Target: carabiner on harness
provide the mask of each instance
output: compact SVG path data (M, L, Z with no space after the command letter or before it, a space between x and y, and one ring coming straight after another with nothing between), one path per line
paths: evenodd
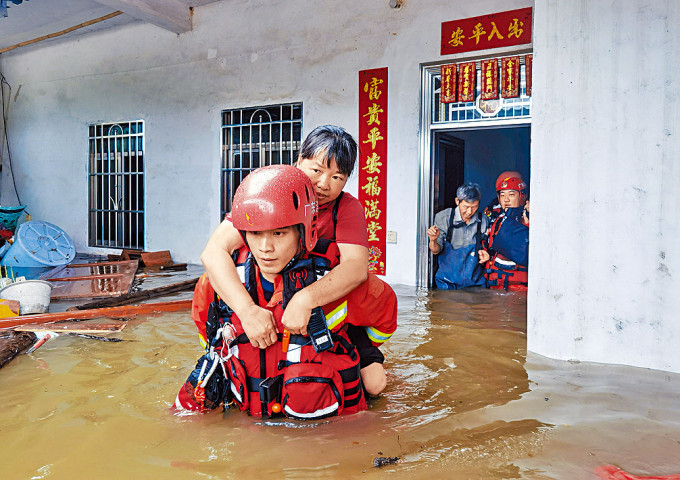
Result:
M200 411L203 412L206 398L205 389L213 375L217 369L218 365L221 367L223 378L228 379L225 363L229 360L234 353L230 343L235 337L235 329L231 324L227 324L218 329L215 334L215 339L208 348L199 372L194 390L194 396L199 406Z

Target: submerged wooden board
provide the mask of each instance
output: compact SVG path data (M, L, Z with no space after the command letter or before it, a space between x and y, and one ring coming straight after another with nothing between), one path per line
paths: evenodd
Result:
M170 252L167 249L166 251L150 252L143 252L141 255L141 260L145 267L153 266L172 265L173 263Z
M18 332L7 337L0 338L0 369L20 353L34 344L36 340L36 336L31 332Z
M108 317L113 318L125 318L140 315L167 312L190 309L192 300L183 300L134 305L128 305L87 310L63 312L0 318L0 329L15 327L20 325L33 324L39 324L69 320L77 320Z
M193 290L200 277L191 279L180 282L121 295L117 297L98 300L75 306L67 310L82 310L115 306L134 303L139 303L145 300L188 290Z
M106 296L113 297L128 293L132 284L139 262L138 260L104 262L69 265L58 267L43 275L41 279L51 282L53 286L51 296L52 300L102 297Z
M86 323L80 322L65 322L22 325L14 328L14 331L21 332L42 332L47 331L61 333L67 332L82 333L102 333L119 332L126 327L126 323Z

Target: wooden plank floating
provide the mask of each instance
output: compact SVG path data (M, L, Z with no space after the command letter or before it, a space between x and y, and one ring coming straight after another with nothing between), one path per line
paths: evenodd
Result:
M41 279L50 281L53 286L51 296L52 300L100 297L104 296L113 297L128 293L134 280L134 276L139 266L139 260L128 260L124 261L104 262L81 264L74 264L61 266L54 269L41 276Z
M29 323L34 324L40 324L70 320L78 320L107 317L114 318L124 318L133 316L186 310L191 308L191 299L181 300L134 305L127 305L78 311L72 311L31 315L16 317L10 317L0 318L0 329L15 327Z
M59 333L64 333L68 332L77 333L99 333L99 334L115 332L119 332L126 327L126 323L94 323L72 322L57 322L59 323L31 324L18 326L13 330L19 332L43 332L47 331Z
M157 266L172 265L173 263L170 252L167 250L163 251L153 252L145 252L141 253L141 258L143 265L149 267L153 266Z
M35 334L31 332L16 332L18 333L13 333L5 337L0 338L0 369L19 354L34 344L36 340Z
M83 304L73 307L68 310L85 310L95 308L111 307L133 303L170 294L193 289L198 281L200 277L196 277L188 280L146 290L142 290L135 292L124 294L114 298L109 298Z
M185 263L176 263L178 264L165 265L161 265L160 268L161 271L182 271L187 269L187 264Z

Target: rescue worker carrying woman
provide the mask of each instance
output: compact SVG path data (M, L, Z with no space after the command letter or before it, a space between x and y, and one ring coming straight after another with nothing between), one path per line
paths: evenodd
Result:
M477 252L481 249L483 237L487 234L489 219L479 211L479 205L481 198L481 191L478 185L473 183L466 183L457 188L455 202L457 207L445 209L436 214L434 224L426 232L429 239L428 247L433 254L438 256L438 268L434 278L438 289L459 289L474 286L484 285L483 267L479 264L479 260Z
M346 332L346 324L396 329L396 311L376 311L357 319L356 312L370 312L370 305L355 307L344 298L314 309L306 329L307 335L291 334L282 323L283 312L294 295L329 272L338 262L339 252L335 242L317 239L318 204L312 183L304 172L292 166L275 165L254 170L240 184L234 196L231 221L243 237L245 246L234 253L234 261L242 283L255 303L271 312L276 322L277 341L263 349L251 343L237 314L216 295L205 274L196 285L192 307L192 316L206 345L206 352L178 394L174 407L180 409L204 411L233 402L243 411L266 418L281 416L305 420L354 413L367 408L362 386L359 357Z
M284 312L282 323L291 333L305 335L307 323L314 308L345 298L351 310L359 309L364 305L371 305L368 312L352 311L351 318L371 318L372 312L382 310L397 313L397 296L387 283L368 271L369 258L368 239L364 206L354 197L343 190L357 163L358 146L353 137L340 126L322 125L313 129L301 144L296 165L312 182L319 206L317 221L317 236L336 243L340 254L338 264L324 277L302 289L290 302ZM271 312L257 305L243 286L231 259L235 251L245 247L242 236L233 225L229 213L208 240L201 257L212 286L218 294L238 315L253 346L264 349L277 341L276 323ZM362 383L369 394L377 395L385 388L387 380L383 366L384 356L373 346L379 346L391 338L397 323L390 325L373 325L367 328L357 328L348 324L347 332L353 344L358 348L361 360Z
M485 277L487 286L493 289L518 290L523 291L527 289L528 272L529 222L529 203L526 197L526 184L516 172L504 172L496 179L496 188L498 203L497 207L488 208L486 212L492 222L488 234L488 241L483 250L478 251L480 262L486 262L486 270Z

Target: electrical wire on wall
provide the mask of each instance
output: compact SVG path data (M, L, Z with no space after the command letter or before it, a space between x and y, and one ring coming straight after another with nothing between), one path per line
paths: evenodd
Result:
M10 102L11 98L11 86L1 72L0 74L0 86L2 105L3 135L2 142L0 142L0 170L1 172L4 157L5 145L6 147L9 170L18 204L22 205L15 181L13 170L10 144L7 127ZM7 100L5 97L5 85L7 88Z

